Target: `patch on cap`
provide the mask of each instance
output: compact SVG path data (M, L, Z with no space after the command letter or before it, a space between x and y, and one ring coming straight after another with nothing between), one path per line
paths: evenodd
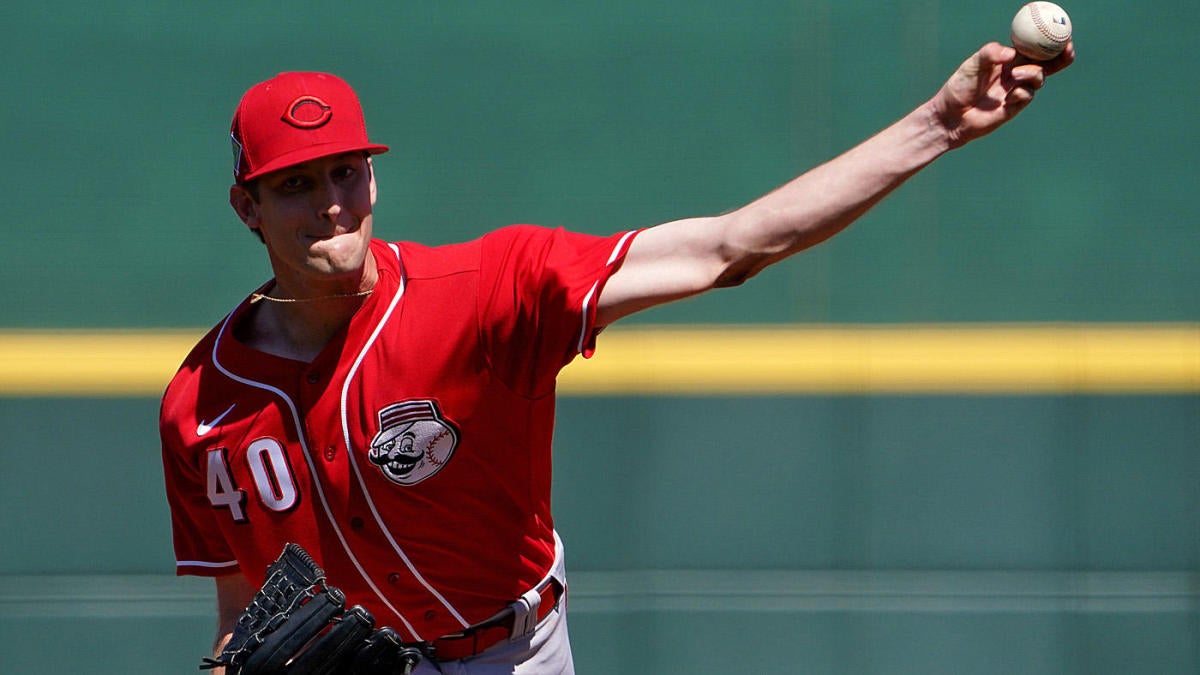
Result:
M295 127L302 129L314 129L322 126L329 122L333 115L332 107L324 101L316 96L304 95L293 100L288 106L282 117L283 121Z

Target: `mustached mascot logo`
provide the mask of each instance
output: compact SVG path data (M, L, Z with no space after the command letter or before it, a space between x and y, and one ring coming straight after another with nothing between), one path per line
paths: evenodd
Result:
M440 471L450 459L458 443L459 435L453 424L444 418L434 402L429 400L415 400L393 404L379 411L379 431L372 441L367 457L390 481L403 486L415 485Z

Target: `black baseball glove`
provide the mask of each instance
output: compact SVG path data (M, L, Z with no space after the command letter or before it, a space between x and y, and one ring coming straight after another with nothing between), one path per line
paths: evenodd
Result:
M388 626L375 630L373 616L361 606L345 607L345 596L338 588L328 585L323 571L302 547L289 542L277 560L268 567L266 581L238 620L230 640L217 659L205 658L201 669L226 667L226 675L334 675L340 673L382 674L409 673L423 657L422 645L404 645L397 633Z

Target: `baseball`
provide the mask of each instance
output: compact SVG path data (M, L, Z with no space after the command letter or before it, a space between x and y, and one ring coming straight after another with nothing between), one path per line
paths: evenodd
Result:
M1021 8L1012 21L1010 37L1013 45L1019 53L1035 61L1043 61L1053 59L1065 48L1072 35L1072 27L1070 19L1066 12L1059 6L1050 2L1039 1L1028 3Z

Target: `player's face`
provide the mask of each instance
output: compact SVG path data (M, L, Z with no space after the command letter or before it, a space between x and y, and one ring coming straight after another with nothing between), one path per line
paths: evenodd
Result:
M277 283L298 295L327 293L331 284L338 288L351 286L361 281L368 252L372 228L372 211L375 199L375 183L369 159L359 152L316 159L268 174L258 179L258 198L254 199L245 189L235 186L231 191L231 203L247 225L261 233L269 254Z

